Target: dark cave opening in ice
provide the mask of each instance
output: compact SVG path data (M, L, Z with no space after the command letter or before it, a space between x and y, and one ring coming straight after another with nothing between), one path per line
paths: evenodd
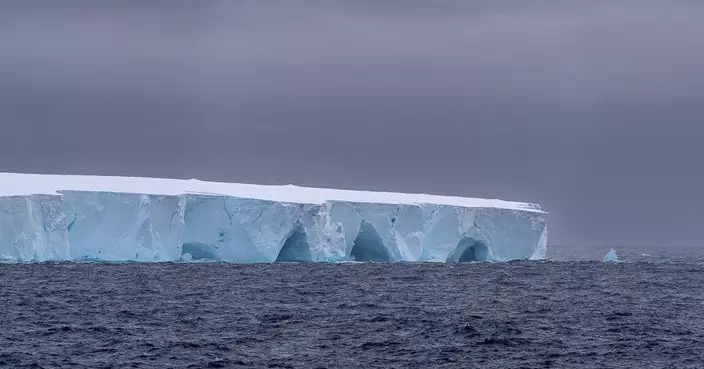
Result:
M186 254L190 255L190 259L195 260L220 260L215 247L207 244L196 242L190 242L182 244L182 250L181 254L183 259Z
M276 259L277 262L293 262L310 261L312 260L310 246L308 242L307 235L303 227L299 225L290 234L285 241Z
M457 248L457 251L462 251L457 261L460 262L485 261L488 260L489 254L488 247L482 242L469 237L466 237L459 241Z
M383 243L382 239L373 225L368 222L362 221L359 232L354 242L350 255L352 260L359 261L391 261L390 255Z

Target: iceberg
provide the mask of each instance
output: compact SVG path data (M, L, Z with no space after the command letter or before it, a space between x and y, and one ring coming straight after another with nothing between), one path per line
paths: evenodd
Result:
M619 260L617 255L614 249L612 247L603 258L603 262L618 262Z
M498 200L435 195L311 188L288 185L280 186L211 182L196 180L70 175L0 173L0 260L14 262L78 260L131 261L159 262L164 261L218 260L237 263L379 261L439 261L444 262L503 261L519 259L545 259L547 243L547 213L537 204Z

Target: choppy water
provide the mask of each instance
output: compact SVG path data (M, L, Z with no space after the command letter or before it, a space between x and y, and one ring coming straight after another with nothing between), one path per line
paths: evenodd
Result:
M702 249L634 248L616 249L624 263L606 264L597 261L517 262L494 264L376 264L372 263L244 265L216 264L100 264L84 263L0 265L0 367L89 368L275 367L288 368L397 367L434 368L704 368L704 260ZM551 248L551 259L599 260L607 249Z

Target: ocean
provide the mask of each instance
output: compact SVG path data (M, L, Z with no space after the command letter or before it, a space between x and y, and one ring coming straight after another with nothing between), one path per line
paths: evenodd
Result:
M0 264L0 368L704 368L704 248L664 247L616 247L621 263L604 263L599 261L609 248L550 246L549 257L554 261L450 264L442 263L287 263L248 265L220 263L68 263Z

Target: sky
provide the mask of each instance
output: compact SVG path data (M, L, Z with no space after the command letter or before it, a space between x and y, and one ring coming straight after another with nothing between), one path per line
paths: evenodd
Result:
M0 3L0 171L144 176L426 193L495 198L540 203L549 213L550 244L597 246L640 245L702 245L704 170L704 1L539 1L381 1L363 0L289 1L62 1L17 0Z

